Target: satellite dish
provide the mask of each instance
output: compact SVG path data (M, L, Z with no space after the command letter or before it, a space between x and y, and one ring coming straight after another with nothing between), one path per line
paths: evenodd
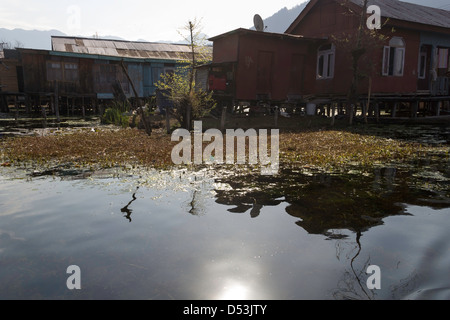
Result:
M260 15L258 14L257 13L254 17L254 26L256 30L260 32L264 31L265 25L264 27L264 22Z

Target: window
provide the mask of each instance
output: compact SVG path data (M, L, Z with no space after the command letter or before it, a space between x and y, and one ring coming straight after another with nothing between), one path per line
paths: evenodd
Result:
M64 77L65 81L72 82L74 82L78 80L78 64L74 63L65 63L64 68Z
M317 73L317 79L329 79L334 77L335 54L335 49L334 45L329 44L323 46L319 48L318 54Z
M448 68L448 64L449 50L448 48L439 48L438 51L438 68L441 69L446 69Z
M63 71L62 73L61 63L57 62L47 62L47 80L49 81L53 81L58 80L56 81L61 81L62 79Z
M390 40L389 46L384 46L383 59L383 65L382 76L403 76L404 72L405 48L405 44L402 38L395 37Z
M164 72L164 69L160 67L153 67L152 70L152 78L154 83L155 83L161 80L161 76Z
M426 79L427 54L426 52L421 52L419 58L419 79Z

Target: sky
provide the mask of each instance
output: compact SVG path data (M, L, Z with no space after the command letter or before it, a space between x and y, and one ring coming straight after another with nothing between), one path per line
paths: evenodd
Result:
M159 1L129 0L39 0L0 0L0 28L12 29L19 28L27 30L58 30L70 36L81 36L90 37L96 34L100 37L105 36L116 36L131 41L141 40L154 41L177 41L182 39L179 33L190 19L201 19L202 32L211 37L242 27L247 28L253 26L253 18L255 14L259 14L265 19L285 7L289 9L306 1L304 0L278 0L274 1L238 0L215 1L211 0L163 0Z

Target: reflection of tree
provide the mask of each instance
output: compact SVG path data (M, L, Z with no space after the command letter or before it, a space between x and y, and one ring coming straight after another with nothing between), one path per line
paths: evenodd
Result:
M364 264L359 268L355 266L357 258L360 256L362 250L361 241L360 241L362 234L361 232L356 232L356 252L353 256L349 257L350 263L350 270L346 270L342 276L338 283L338 287L334 293L333 291L333 297L340 300L352 300L356 299L361 300L373 300L375 296L375 292L368 289L364 280L367 278L366 271L370 263L370 257L366 260Z
M133 199L124 207L121 210L122 213L125 213L124 217L131 222L132 222L131 216L132 212L132 211L129 207L137 198L136 199L136 194L139 189L139 187L137 187L137 189L135 193L132 196Z
M347 230L364 232L372 227L382 224L385 217L399 214L403 214L403 207L397 203L402 203L403 189L400 194L391 189L386 187L386 193L379 189L385 182L393 185L393 180L377 182L376 191L372 189L374 187L373 178L362 176L336 176L325 174L319 174L312 176L307 176L285 170L279 177L266 177L250 176L227 179L220 179L220 182L228 184L232 187L226 190L217 190L216 202L226 205L234 205L228 212L239 213L250 212L252 217L257 217L264 206L277 206L283 202L289 202L286 211L289 215L299 218L297 224L311 234L322 234L331 239L343 236L331 234L329 230ZM286 200L278 200L282 198Z

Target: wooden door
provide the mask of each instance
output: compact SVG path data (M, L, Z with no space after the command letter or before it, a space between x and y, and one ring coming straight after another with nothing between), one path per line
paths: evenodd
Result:
M261 51L258 54L257 77L257 94L270 95L272 88L272 79L273 57L273 52Z
M418 90L430 90L430 74L432 59L432 49L431 45L423 45L420 50L419 56L418 77Z

